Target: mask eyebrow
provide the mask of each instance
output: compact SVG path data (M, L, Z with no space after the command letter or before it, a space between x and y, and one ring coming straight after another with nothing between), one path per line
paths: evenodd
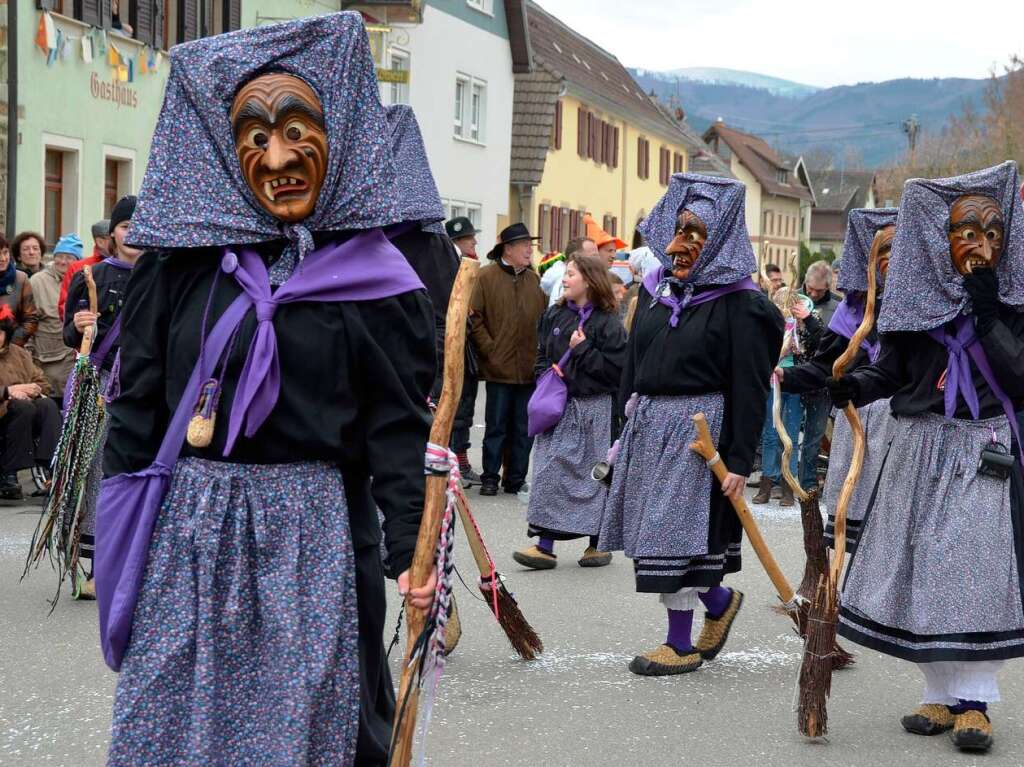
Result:
M274 105L275 111L274 118L275 122L281 120L286 114L299 114L304 116L316 124L319 128L324 128L324 119L322 111L314 108L306 101L293 94L286 94Z
M260 102L254 99L249 99L242 106L234 117L232 123L232 128L236 138L242 125L248 120L255 120L263 123L269 126L273 124L273 117Z
M973 211L956 223L950 223L950 231L956 231L962 228L973 226L980 227L982 226L981 222L976 213Z

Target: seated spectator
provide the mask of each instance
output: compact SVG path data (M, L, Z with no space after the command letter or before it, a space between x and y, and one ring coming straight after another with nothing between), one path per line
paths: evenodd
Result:
M38 324L38 318L28 273L18 269L7 241L0 235L0 305L8 306L15 319L16 326L9 340L17 346L24 347L36 332ZM18 246L29 236L35 238L40 244L41 250L46 248L37 234L23 233L14 240Z
M46 395L50 394L50 385L45 375L33 362L29 352L11 343L17 324L9 307L0 305L0 444L0 500L21 500L23 496L17 477L17 471L38 465L48 468L53 458L60 425L60 416L56 403Z

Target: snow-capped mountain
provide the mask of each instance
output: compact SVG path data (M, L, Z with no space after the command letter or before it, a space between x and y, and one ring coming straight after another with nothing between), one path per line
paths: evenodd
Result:
M682 80L717 85L735 85L764 90L774 95L792 98L801 98L819 92L820 88L762 74L725 68L707 67L688 67L663 72L641 69L632 70L639 76L667 82Z

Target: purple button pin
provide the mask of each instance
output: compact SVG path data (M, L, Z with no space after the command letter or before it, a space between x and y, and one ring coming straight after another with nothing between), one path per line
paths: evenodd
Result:
M225 273L230 274L234 272L238 267L238 259L235 253L229 251L222 257L221 268Z

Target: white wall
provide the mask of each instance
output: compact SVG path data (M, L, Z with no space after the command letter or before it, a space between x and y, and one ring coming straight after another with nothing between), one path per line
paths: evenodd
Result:
M481 256L496 242L498 216L508 216L513 86L512 61L507 40L445 13L430 5L425 5L422 25L392 30L389 45L409 52L410 58L409 102L417 115L433 173L442 198L482 205L478 252ZM457 72L486 82L485 139L481 144L454 138L454 107ZM382 98L387 104L391 93L389 84L382 84Z

